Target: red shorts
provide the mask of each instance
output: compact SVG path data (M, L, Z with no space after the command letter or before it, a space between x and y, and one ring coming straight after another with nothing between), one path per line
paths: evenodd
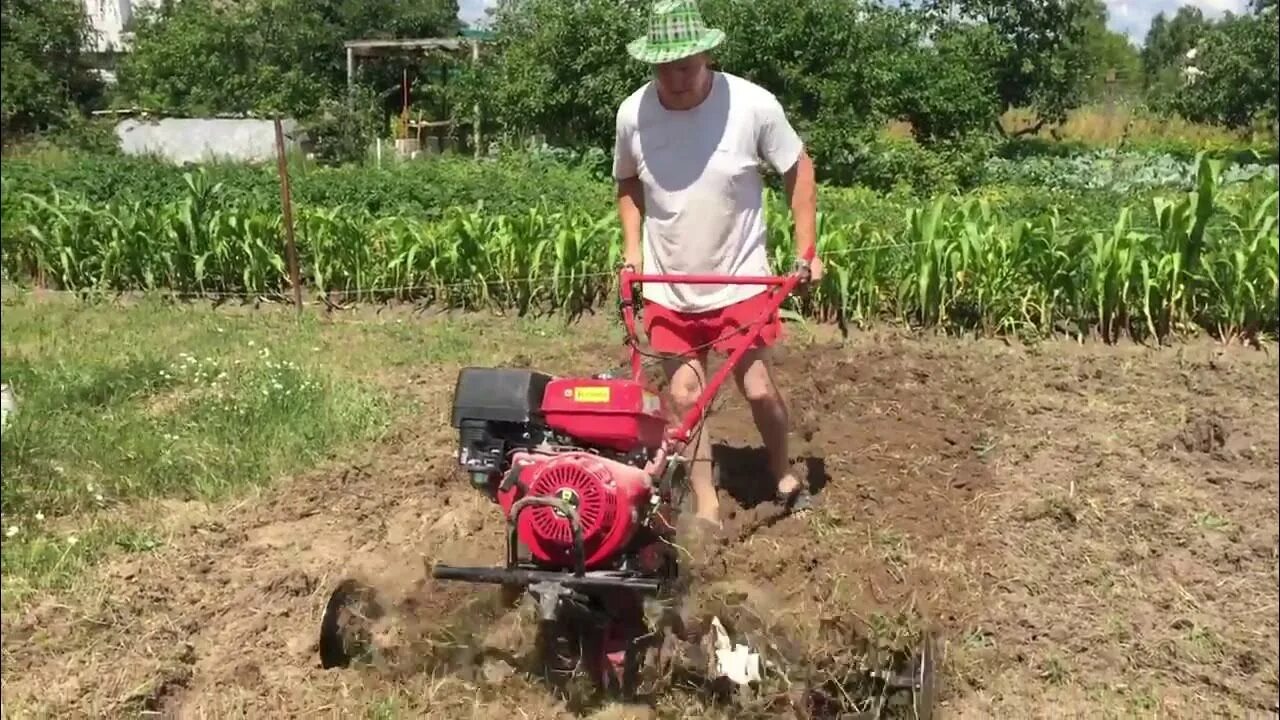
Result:
M766 290L746 300L715 310L697 313L678 312L645 299L643 307L643 323L652 351L657 353L686 355L705 352L709 349L728 355L739 347L746 333L758 325L764 326L751 346L753 350L774 345L783 335L783 327L777 310L769 311L773 293Z

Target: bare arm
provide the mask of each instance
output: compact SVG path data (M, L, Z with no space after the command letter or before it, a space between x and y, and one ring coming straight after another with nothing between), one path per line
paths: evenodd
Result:
M643 192L641 181L635 176L617 182L617 195L618 213L621 225L623 238L623 264L631 265L638 271L642 269L641 231L644 206Z
M785 186L793 216L795 228L796 255L801 255L816 243L816 185L814 169L807 152L802 150L795 164L784 174Z
M817 191L814 167L807 151L802 150L795 164L784 174L785 186L793 216L796 250L797 257L801 257L812 248L816 254L811 266L811 280L816 281L820 280L822 275L822 264L816 253L816 229Z
M809 281L816 282L822 280L823 264L817 253L816 238L817 191L814 165L803 142L788 120L784 109L775 96L765 93L756 109L758 124L758 153L783 177L794 224L796 258L813 251L814 256L809 265Z

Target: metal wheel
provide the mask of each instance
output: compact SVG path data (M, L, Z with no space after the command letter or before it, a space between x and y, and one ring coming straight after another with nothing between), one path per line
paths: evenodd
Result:
M371 650L371 639L370 624L383 616L385 611L375 589L355 579L346 579L339 584L331 594L322 617L319 639L319 651L322 668L347 667L354 660L367 658Z
M923 636L913 670L912 706L916 720L932 720L937 698L937 640L932 633L926 632Z
M544 680L553 688L562 689L571 681L577 672L582 658L583 646L578 633L563 620L554 620L539 623L537 635L537 660L538 668Z

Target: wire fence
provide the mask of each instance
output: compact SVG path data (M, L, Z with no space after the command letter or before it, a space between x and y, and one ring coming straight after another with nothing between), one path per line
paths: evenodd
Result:
M498 287L537 284L552 284L563 281L611 278L619 276L619 272L615 270L532 276L501 279L476 278L462 281L398 286L383 286L364 288L329 288L321 292L358 297L393 294L403 295L416 292L443 291L447 292L479 287ZM108 294L140 293L160 297L199 297L213 299L285 298L284 291L233 291L201 290L183 291L167 289L143 290L110 290L90 287L80 290L38 288L41 294L85 296L97 293ZM860 253L909 248L925 244L924 242L905 242L850 247L822 253L823 259L846 256Z
M390 295L402 297L416 293L435 292L448 293L484 287L551 286L563 281L596 280L618 276L618 270L611 270L495 279L477 278L439 283L362 287L342 287L312 288L324 295L332 294L356 299ZM78 289L37 288L44 295L71 295L75 296L141 294L157 297L223 299L232 299L285 298L284 293L289 289L251 291L245 290L180 290L160 288L110 288L99 286L88 286ZM821 256L823 260L891 250L904 250L929 244L929 240L861 245L822 251ZM1108 233L1112 230L1097 228L1073 228L1069 226L1056 228L1056 232L1068 235L1082 233ZM1155 234L1163 232L1162 228L1128 226L1128 232Z

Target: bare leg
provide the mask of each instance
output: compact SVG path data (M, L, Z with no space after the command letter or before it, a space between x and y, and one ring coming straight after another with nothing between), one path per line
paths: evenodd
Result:
M749 403L755 423L768 452L771 471L781 493L789 493L800 486L800 481L792 470L788 453L789 415L784 399L772 379L767 362L767 349L749 351L735 369L735 378L740 390Z
M694 429L685 452L692 457L689 473L689 481L695 497L695 515L719 524L719 510L712 468L710 446L705 416L702 423ZM664 368L669 379L670 390L675 416L673 421L679 423L695 404L706 385L706 355L704 352L698 359L669 359L664 362Z

